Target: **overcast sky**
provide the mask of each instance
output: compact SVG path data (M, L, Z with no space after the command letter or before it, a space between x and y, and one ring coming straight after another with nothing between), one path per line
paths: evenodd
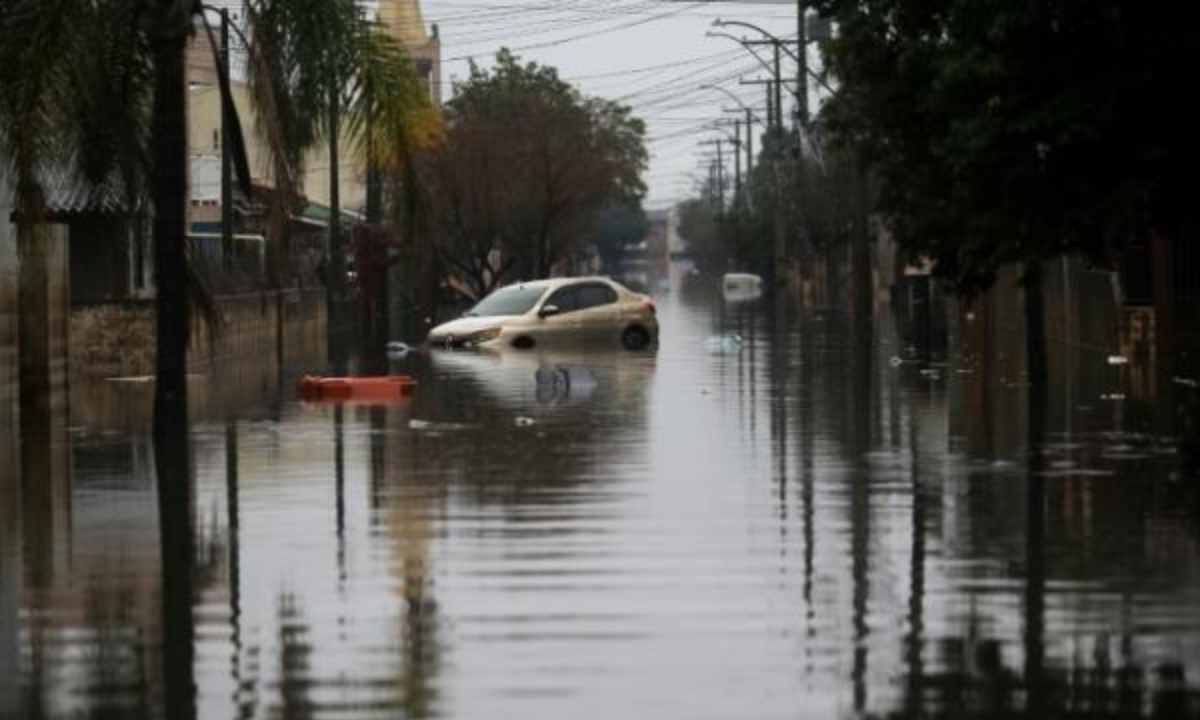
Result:
M706 84L718 84L761 112L765 104L765 86L739 85L739 79L766 78L765 70L741 45L727 38L705 37L710 30L750 38L756 35L748 30L711 28L714 18L751 22L782 38L794 38L797 28L795 0L705 3L664 0L422 0L425 22L439 25L443 56L443 79L446 97L455 78L466 78L469 57L485 65L500 47L507 46L522 58L558 68L560 75L589 95L603 96L630 106L647 124L651 160L646 179L649 189L647 208L660 208L694 194L695 178L702 176L700 155L714 152L714 148L697 144L720 137L719 131L706 127L723 117L730 120L737 116L721 112L735 104L721 92L699 87ZM795 63L787 62L783 71L786 79L795 80ZM770 48L760 48L764 59L770 59Z

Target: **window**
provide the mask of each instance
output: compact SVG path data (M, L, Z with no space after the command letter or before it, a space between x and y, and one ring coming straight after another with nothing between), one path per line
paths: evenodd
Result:
M465 314L469 316L494 316L521 315L532 309L544 292L544 286L511 285L497 290L484 299Z
M580 308L578 301L577 287L566 287L557 291L547 300L546 305L552 305L558 308L558 313L565 313L574 311Z
M616 302L617 298L616 292L606 285L598 284L583 284L562 288L555 292L548 300L546 304L556 306L560 314L601 306Z
M617 296L614 290L605 285L597 284L581 285L575 289L577 294L578 309L583 309L601 306L613 303L617 301Z

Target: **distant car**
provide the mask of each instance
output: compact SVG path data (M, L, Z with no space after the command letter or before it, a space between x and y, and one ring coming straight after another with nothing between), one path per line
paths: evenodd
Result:
M585 343L618 346L631 350L646 349L658 340L658 327L655 306L649 297L632 291L611 279L600 277L563 278L517 283L495 290L458 319L439 325L431 330L427 340L433 346L526 349L544 346L559 346Z
M726 301L734 302L758 299L762 294L762 279L758 275L746 273L726 273L722 279L722 291Z

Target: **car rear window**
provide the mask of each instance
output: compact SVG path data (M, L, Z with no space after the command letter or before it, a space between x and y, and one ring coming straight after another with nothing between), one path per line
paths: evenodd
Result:
M586 285L577 288L577 308L582 309L600 306L616 302L617 298L615 291L607 286L601 285Z
M483 299L466 313L467 316L486 316L521 315L530 311L536 304L545 291L545 286L510 285L495 291Z
M590 284L582 285L568 286L557 291L548 299L547 304L556 306L561 314L604 305L616 302L617 298L616 292L606 285Z

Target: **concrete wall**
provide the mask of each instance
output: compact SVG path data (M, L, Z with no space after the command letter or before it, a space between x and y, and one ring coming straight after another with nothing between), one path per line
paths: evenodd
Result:
M155 311L152 303L124 303L80 308L71 314L71 372L78 377L132 377L154 375ZM189 364L193 372L204 372L210 365L252 359L271 367L276 365L277 303L274 294L263 293L225 298L218 301L222 322L218 333L212 336L201 326L193 338ZM302 359L323 356L325 345L326 306L324 289L285 292L282 306L284 322L285 364Z

